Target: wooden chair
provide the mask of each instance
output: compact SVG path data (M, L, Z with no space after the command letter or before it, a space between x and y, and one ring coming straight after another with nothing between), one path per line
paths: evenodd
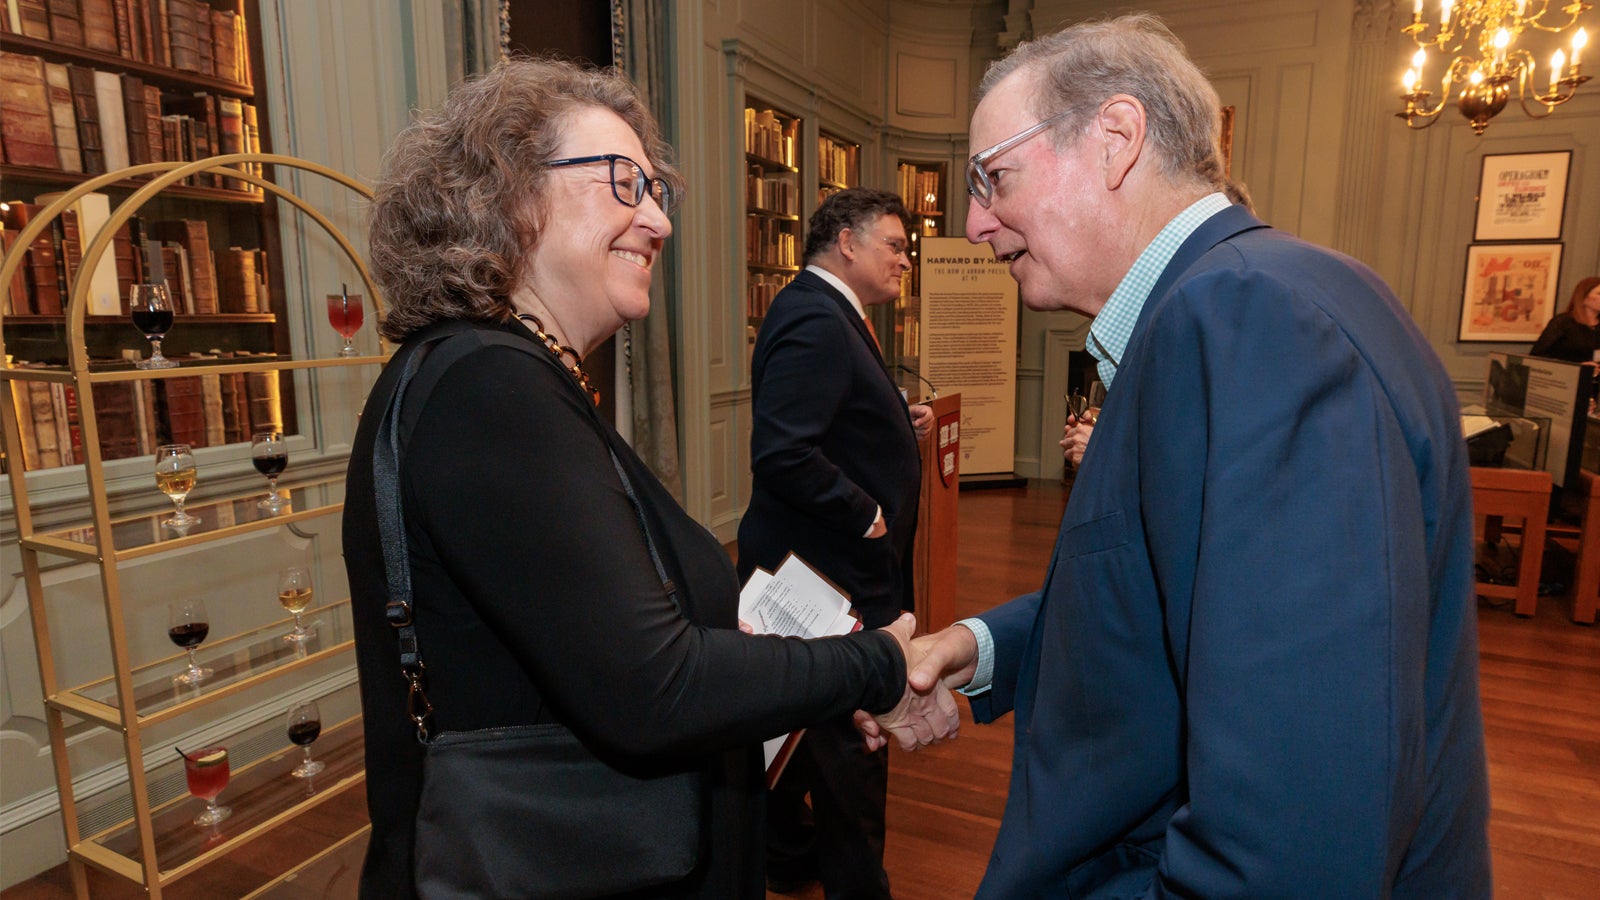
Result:
M1486 516L1485 540L1497 541L1502 519L1509 516L1521 519L1520 563L1515 585L1496 584L1480 580L1477 584L1477 592L1484 596L1514 600L1514 613L1525 617L1535 615L1552 485L1552 478L1548 472L1493 468L1471 467L1471 479L1474 517Z
M1575 623L1593 625L1596 619L1597 605L1600 601L1600 477L1585 470L1580 472L1579 493L1583 500L1578 528L1552 526L1549 530L1565 538L1576 537L1577 545L1574 576L1572 619Z

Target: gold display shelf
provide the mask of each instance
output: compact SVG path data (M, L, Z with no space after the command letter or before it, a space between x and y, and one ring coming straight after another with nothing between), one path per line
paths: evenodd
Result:
M122 382L232 373L381 365L388 359L385 355L299 359L280 355L272 358L218 359L179 359L180 366L164 369L139 369L131 364L95 365L83 377L91 383ZM52 381L73 383L75 376L69 367L62 365L42 365L23 368L0 368L0 381Z
M297 900L305 900L307 888L302 887L298 882L309 881L318 884L345 873L359 873L363 865L371 829L369 822L331 846L288 870L272 882L245 895L241 900L272 900L280 896Z
M111 520L112 553L103 555L95 526L91 524L52 530L20 538L19 543L26 548L79 560L100 561L104 555L119 562L242 534L342 512L343 500L332 500L336 486L342 490L343 474L305 481L279 483L280 495L288 496L288 502L276 513L258 508L257 503L267 495L264 490L185 505L186 512L201 521L180 531L160 523L174 514L173 508L162 508L148 513Z
M186 794L151 808L150 820L161 887L169 884L309 810L364 782L364 748L359 716L325 729L313 746L313 757L325 763L326 769L311 779L294 778L290 773L303 758L299 748L285 741L286 750L234 769L217 802L232 808L232 815L213 829L192 825L192 819L203 807L203 801ZM72 858L132 880L142 880L143 860L137 822L130 818L71 847ZM154 775L173 773L182 766L173 753L174 762L158 767Z
M750 206L747 209L747 215L756 216L784 221L798 222L800 219L799 215L783 212L762 207Z
M174 330L181 324L271 324L276 322L276 314L269 313L178 313L175 317ZM12 314L5 315L5 324L9 325L42 327L68 324L65 314ZM131 317L121 315L85 314L85 325L105 326L110 325L131 327Z
M801 271L801 267L759 263L753 262L747 262L745 266L748 270L756 272L767 273L793 274Z
M293 626L292 616L200 646L195 656L202 666L213 669L213 676L195 686L174 685L172 677L187 668L187 654L182 652L131 669L138 725L144 728L352 649L353 638L337 639L336 635L354 634L348 599L309 608L301 617L317 634L299 645L282 638ZM118 729L125 719L118 703L115 676L107 676L46 698L51 707Z

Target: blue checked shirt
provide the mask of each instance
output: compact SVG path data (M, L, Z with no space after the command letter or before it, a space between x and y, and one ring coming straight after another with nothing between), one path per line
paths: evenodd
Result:
M1109 393L1118 366L1149 294L1179 248L1207 219L1230 206L1230 202L1222 192L1216 192L1203 197L1174 217L1141 253L1092 323L1086 349L1097 360L1100 379ZM993 685L994 645L988 627L981 619L969 618L956 622L972 631L978 646L978 664L972 680L958 692L970 696L980 695Z

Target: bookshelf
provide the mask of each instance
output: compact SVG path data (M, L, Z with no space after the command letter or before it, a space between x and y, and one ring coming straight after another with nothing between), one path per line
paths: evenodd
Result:
M193 565L195 551L235 552L243 536L306 525L342 513L343 476L315 474L279 482L289 501L278 510L261 510L262 488L229 492L186 507L198 522L179 530L162 524L170 508L112 516L102 441L126 417L100 404L125 388L160 388L240 377L276 387L282 374L366 368L374 374L387 357L294 358L282 353L263 358L185 360L177 369L149 370L92 359L85 341L91 281L82 278L73 285L60 316L66 335L60 364L0 367L0 385L73 389L81 431L88 520L35 526L36 506L30 499L25 467L13 464L9 472L21 558L74 893L88 898L87 865L132 882L158 900L166 888L263 833L363 784L360 735L354 719L333 725L316 747L329 768L312 784L288 777L295 750L277 722L241 719L228 698L273 702L331 665L348 665L353 643L348 598L322 599L313 612L321 621L318 638L289 648L281 641L287 619L211 636L201 648L213 676L198 687L174 687L173 676L187 667L184 655L148 651L149 615L139 616L139 595L123 596L128 564ZM157 162L92 176L42 207L17 236L24 248L83 196L125 179L142 183L86 241L82 265L89 271L114 248L117 230L173 185L196 176L233 171L256 188L294 206L326 231L354 266L379 315L382 298L353 245L326 217L286 189L253 173L258 165L295 168L326 177L369 200L373 192L360 182L316 164L271 154L235 154L192 162ZM58 654L51 630L70 631L71 604L52 600L45 588L46 560L53 566L64 560L95 566L109 635L109 670L83 679L80 652ZM182 792L182 767L164 742L177 724L207 732L209 745L228 745L234 768L226 796L236 815L210 833L191 824L195 801ZM76 785L89 773L73 769L84 760L72 752L93 729L118 736L127 779L128 808L109 819L81 810ZM0 402L0 433L11 448L22 445L20 407ZM7 283L23 267L25 253L11 252L0 263L0 283ZM304 865L314 862L322 846L311 840ZM342 383L364 392L372 379L350 379ZM290 866L275 881L291 877L299 866Z
M50 367L67 365L68 322L63 303L81 278L95 281L81 335L93 368L112 367L128 353L149 351L146 339L127 319L128 288L139 281L166 280L177 306L174 326L163 344L169 355L186 360L267 358L289 352L275 196L246 176L266 177L266 165L255 161L194 169L150 199L119 230L112 249L92 271L81 266L86 246L108 214L163 170L140 167L270 150L262 101L253 88L259 64L256 0L17 0L17 21L1 15L0 84L0 235L6 254L21 253L25 261L0 289L0 332L11 361ZM119 169L125 177L102 181L26 246L17 247L21 231L60 193ZM85 462L81 453L44 459L7 444L4 465L42 469ZM40 406L38 427L73 435L82 430L74 411L58 400L51 415ZM299 433L293 385L286 383L278 396L281 428ZM190 435L197 447L249 439L249 428L234 426L231 436L216 430ZM102 458L114 459L138 454L110 445ZM178 441L163 410L158 423L161 434Z
M800 201L800 171L798 166L802 119L760 101L749 98L744 110L746 265L746 319L748 346L752 346L767 309L775 295L799 272L803 235Z
M841 190L860 185L860 145L831 135L826 132L818 132L818 201L819 205L829 196Z
M903 283L901 296L886 314L893 320L879 325L880 333L894 333L893 348L885 347L890 366L903 365L914 370L919 369L920 283L920 250L922 237L946 236L947 232L948 196L947 176L949 166L947 161L917 161L900 159L897 166L897 190L911 215L912 222L908 232L911 269Z

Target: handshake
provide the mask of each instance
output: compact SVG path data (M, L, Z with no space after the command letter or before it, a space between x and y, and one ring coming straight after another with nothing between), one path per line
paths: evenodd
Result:
M962 626L953 626L941 632L912 639L916 618L907 612L895 622L883 629L895 638L906 660L907 686L901 701L890 711L876 716L857 710L853 719L870 752L882 748L892 736L902 749L909 751L958 736L960 713L951 689L969 684L977 664L977 643L971 631Z

